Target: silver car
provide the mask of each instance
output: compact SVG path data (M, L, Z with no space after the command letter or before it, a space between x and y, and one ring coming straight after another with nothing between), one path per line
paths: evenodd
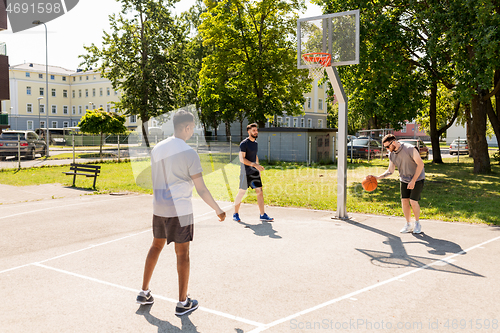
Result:
M468 143L466 139L455 139L451 144L449 148L449 153L450 155L459 154L469 154L469 150Z
M24 156L29 159L35 159L35 155L39 153L43 156L45 155L46 143L33 131L5 131L0 134L0 160L4 159L8 156L17 156L20 152L20 156Z

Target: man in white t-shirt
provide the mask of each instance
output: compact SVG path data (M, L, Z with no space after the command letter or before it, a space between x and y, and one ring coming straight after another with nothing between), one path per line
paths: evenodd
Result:
M149 289L149 285L154 269L165 243L175 242L179 288L179 301L176 307L176 315L183 315L192 311L198 307L198 301L187 297L190 266L189 261L189 243L193 240L194 228L192 201L192 190L194 186L200 196L216 213L222 222L225 218L225 214L212 197L203 180L201 163L198 154L185 142L193 135L195 124L193 115L185 111L179 111L173 116L174 130L174 135L155 146L151 153L151 165L153 189L153 243L148 254L145 265L142 290L137 297L137 304L153 304L154 300Z

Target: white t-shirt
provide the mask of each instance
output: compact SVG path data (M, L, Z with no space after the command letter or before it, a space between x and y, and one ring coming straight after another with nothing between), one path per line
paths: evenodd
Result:
M192 190L194 185L191 176L203 172L198 154L183 140L172 136L156 145L151 153L151 166L153 189L153 214L162 217L172 217L188 215L193 213L191 198L192 198Z

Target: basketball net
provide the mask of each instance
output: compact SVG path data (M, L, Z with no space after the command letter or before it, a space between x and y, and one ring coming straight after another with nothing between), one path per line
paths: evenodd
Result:
M306 64L309 69L309 77L315 80L318 80L322 78L324 74L325 67L330 66L331 60L331 55L327 53L313 52L315 53L307 53L302 55L302 58Z

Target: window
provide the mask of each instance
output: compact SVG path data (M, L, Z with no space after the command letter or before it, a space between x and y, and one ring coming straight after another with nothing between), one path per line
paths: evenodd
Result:
M68 106L64 105L66 106L63 106L63 114L66 114L67 116L68 112Z
M26 89L26 91L27 95L31 95L31 87L27 86Z
M323 110L323 99L318 99L318 108L319 110Z
M62 81L66 81L66 76L62 76Z
M277 122L278 126L282 124L282 117L280 116L277 117Z
M75 90L72 90L72 98L75 98Z
M89 80L89 76L87 74L86 79L87 80Z
M26 77L30 77L30 73L28 72L26 72L25 75ZM30 65L30 67L31 67L31 66Z
M40 128L45 128L46 126L45 125L45 121L40 121Z
M66 98L68 97L68 93L67 90L63 90L63 97Z
M293 127L297 127L298 125L298 120L299 119L295 118L293 120Z
M63 124L63 128L69 127L69 122L68 121L64 121Z
M80 106L82 105L78 106L78 114L80 114L81 116L82 112L82 106Z
M52 109L50 110L52 110L52 114L57 114L57 105L52 105Z
M39 79L43 79L43 74L38 74Z
M56 89L51 89L51 95L52 97L56 97Z
M40 96L44 96L44 88L40 88L39 91Z
M28 120L27 123L27 130L34 130L34 124L33 120ZM30 134L32 133L27 133Z
M72 127L76 127L78 123L76 122L78 121L73 121L72 123Z
M136 123L136 115L131 115L130 118L130 123Z
M72 114L75 115L76 113L76 106L72 106Z
M73 77L73 82L77 81L76 80L76 77Z
M79 80L82 81L82 76L81 77L80 75Z
M96 75L95 76L94 74L93 79L96 80Z
M84 107L85 111L89 110L88 105L85 105L85 109Z
M59 127L58 126L58 122L56 121L52 121L52 126L50 127L55 128Z
M117 95L118 93L119 92L115 90L114 93L114 95Z
M103 108L103 105L101 104L100 103L99 108Z
M27 105L26 111L27 113L31 113L33 112L32 105L33 104L29 103Z
M312 128L312 119L309 119L307 120L308 126L306 127L311 128Z
M310 109L312 108L312 99L313 98L309 97L307 99L307 108Z
M96 95L96 90L94 87L92 90L92 96L95 97Z
M110 96L110 89L108 86L107 91L107 96Z
M406 125L401 129L401 133L406 133Z
M318 121L318 128L323 128L323 121L324 120L320 119Z
M303 118L301 118L300 123L300 127L305 127L305 119Z
M44 113L45 111L44 110L44 106L42 103L40 106L40 110L39 111L40 113Z
M53 80L55 80L55 76L54 75L50 75L50 79Z
M82 96L82 92L80 88L79 93L79 98L83 97Z
M88 89L85 89L85 97L88 97L89 96Z
M102 96L103 96L103 88L100 88L100 92L99 95Z
M285 125L286 127L290 127L290 117L286 117L286 121Z
M106 111L109 112L110 112L110 104L107 104L106 107Z

